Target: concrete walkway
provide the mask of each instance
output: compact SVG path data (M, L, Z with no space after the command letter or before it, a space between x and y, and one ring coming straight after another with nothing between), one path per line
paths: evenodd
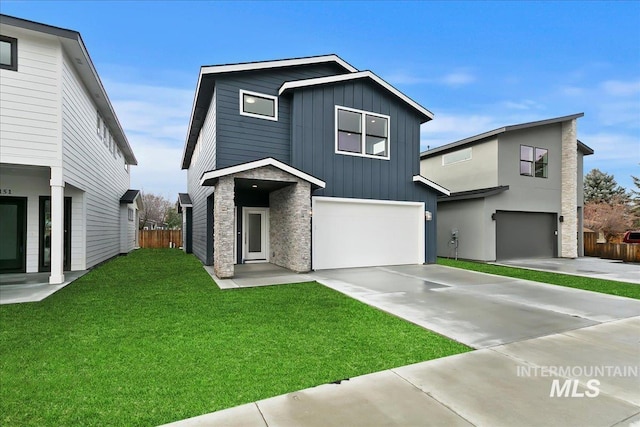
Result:
M640 301L433 265L324 271L312 274L321 283L355 298L481 350L362 376L337 384L328 384L177 422L170 426L425 426L453 425L502 426L629 426L640 422Z
M0 275L0 305L5 304L9 304L31 302L38 302L43 300L71 283L88 272L88 270L80 271L64 271L65 282L58 285L52 285L48 284L50 273L26 273L6 274Z

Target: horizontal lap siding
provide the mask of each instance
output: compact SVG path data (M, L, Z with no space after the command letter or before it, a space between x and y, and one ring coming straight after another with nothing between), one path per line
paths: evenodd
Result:
M18 39L18 71L0 69L0 151L1 161L7 163L53 166L60 164L59 143L59 132L60 114L59 94L60 44L53 38L37 36L30 32L15 29L4 25L1 34Z
M63 105L62 112L64 180L85 192L85 206L86 269L120 253L120 233L122 225L120 214L120 198L129 187L129 175L125 169L123 158L111 152L96 132L96 108L70 61L64 56L62 72Z
M207 206L206 199L213 191L212 187L200 186L200 179L203 173L216 168L216 108L217 88L214 92L209 110L202 127L201 132L200 144L202 144L199 155L195 161L192 159L190 167L187 174L188 186L188 192L191 198L193 206L192 213L192 251L201 261L205 262L207 253Z

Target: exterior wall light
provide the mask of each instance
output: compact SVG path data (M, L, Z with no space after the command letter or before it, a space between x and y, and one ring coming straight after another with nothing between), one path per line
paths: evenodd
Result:
M425 211L425 220L427 221L431 221L432 219L432 212L428 211Z

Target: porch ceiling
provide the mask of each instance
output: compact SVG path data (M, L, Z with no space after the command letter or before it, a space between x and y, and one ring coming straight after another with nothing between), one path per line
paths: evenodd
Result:
M289 185L295 184L295 181L279 181L271 180L255 179L239 178L235 178L235 190L246 191L262 191L271 192L282 188Z

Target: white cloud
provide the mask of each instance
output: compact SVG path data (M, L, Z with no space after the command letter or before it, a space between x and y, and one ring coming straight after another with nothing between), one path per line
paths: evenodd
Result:
M632 96L640 93L640 80L634 81L628 81L628 82L616 80L609 80L602 83L602 88L608 95L617 96Z
M441 78L440 82L448 86L457 87L465 85L472 83L476 80L475 76L465 71L458 71L446 75Z
M585 93L585 89L580 87L574 86L564 86L560 88L560 92L564 95L573 97L574 96L580 96L584 94Z
M525 99L520 101L504 101L503 106L509 109L520 110L543 109L546 107L544 105L529 99Z
M618 133L606 133L602 133L588 134L580 135L580 140L590 147L594 149L594 155L584 157L584 174L588 173L592 169L597 168L610 174L613 174L618 184L628 189L633 188L631 175L640 176L640 136Z
M148 192L160 194L172 200L176 198L178 193L186 190L186 174L179 168L190 115L193 97L193 90L122 82L106 79L105 83L112 103L138 161L138 165L132 168L132 188L143 189Z
M495 117L486 115L440 114L432 121L427 123L421 127L421 150L426 150L427 146L433 148L462 139L495 129L506 124L501 122Z
M457 70L439 77L416 76L402 71L386 75L385 79L391 83L397 85L437 84L453 87L458 87L470 84L476 81L476 77L468 71L462 70Z

